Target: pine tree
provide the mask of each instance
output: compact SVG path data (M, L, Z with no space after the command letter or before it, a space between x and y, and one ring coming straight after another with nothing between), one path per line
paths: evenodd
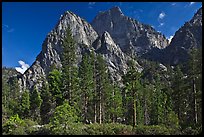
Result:
M125 82L126 94L127 103L128 107L127 105L128 110L127 115L130 115L131 116L131 120L130 122L132 123L133 127L136 126L137 122L137 111L136 113L137 107L136 109L137 104L135 103L137 103L138 95L137 95L139 90L141 90L141 83L140 81L141 73L140 73L136 70L135 65L133 61L129 61L129 68L130 68L127 73L127 74L123 76L124 84Z
M202 53L202 49L199 49L193 48L190 53L190 58L188 64L188 76L190 97L189 98L190 106L189 104L190 109L189 114L189 121L192 120L191 123L196 124L198 124L198 116L202 116L198 113L201 113L201 108L200 110L201 103L199 103L202 99L201 100L202 89L200 85L201 85L202 77Z
M20 86L19 88L17 77L12 77L14 78L10 79L9 83L10 91L8 100L9 110L11 110L10 113L12 115L19 113L20 107L20 96L21 98L20 91Z
M187 118L186 113L188 113L188 109L187 107L189 102L188 101L188 92L185 91L189 91L186 89L186 85L185 82L186 84L184 77L185 79L184 75L181 70L180 66L176 66L173 77L172 83L172 87L173 91L171 97L172 97L173 109L178 116L180 123L180 125L185 124L185 121L187 121Z
M64 39L62 46L62 54L61 58L62 66L62 75L63 93L64 98L68 100L71 106L72 105L76 105L77 97L78 99L77 94L79 94L79 84L78 73L78 69L76 65L76 44L72 36L70 29L68 28L66 32L66 36Z
M81 107L82 111L83 119L84 122L91 119L92 115L89 113L94 110L90 106L91 104L91 100L93 100L93 93L94 89L93 82L94 81L93 76L94 73L93 72L92 60L91 60L89 55L87 53L82 56L82 61L79 70L80 83L81 93Z
M9 111L9 107L10 93L10 89L9 85L6 80L6 78L5 80L2 76L2 122L4 123L5 120L10 116Z
M96 85L97 85L96 89L96 93L98 97L96 103L98 100L97 108L98 106L99 118L99 122L100 124L105 121L105 117L106 107L105 109L106 98L109 91L110 83L108 75L108 72L107 67L105 61L102 56L103 55L98 55L96 61L96 69L94 70L98 71L96 73Z
M20 105L20 117L21 117L25 118L29 116L30 110L30 94L28 90L27 90L23 92Z
M34 120L35 120L39 121L40 119L40 108L42 103L42 99L41 98L40 93L35 85L34 88L30 95L30 101L31 107L30 105L31 109L31 115L33 119Z
M57 107L58 106L62 104L64 99L63 97L62 88L62 76L61 72L56 69L54 69L49 73L48 77L49 89L56 102Z
M49 86L48 82L44 80L43 83L41 91L41 97L43 101L42 102L41 109L40 107L41 122L42 124L46 124L49 123L49 119L52 114L52 110L53 111L56 104L55 105L54 99L51 93L50 94Z
M93 98L91 99L90 100L91 104L90 102L90 107L89 107L91 112L93 112L93 114L91 114L93 119L92 120L95 124L97 121L97 115L98 117L97 113L98 115L97 111L98 113L97 108L98 98L99 98L97 94L97 75L96 64L97 66L96 53L95 55L93 51L91 51L90 54L90 61L92 68L93 72L92 70L93 80L93 84L92 82L93 89L92 94Z
M121 118L123 113L122 104L122 97L120 89L118 88L116 84L112 84L109 89L110 92L108 92L109 94L107 95L106 104L106 109L107 107L106 114L106 121L109 122L113 122L113 123L117 121L117 118Z

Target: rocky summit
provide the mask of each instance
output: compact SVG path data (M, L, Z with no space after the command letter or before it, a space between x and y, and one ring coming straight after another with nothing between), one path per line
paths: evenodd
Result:
M132 53L135 55L140 55L145 53L149 51L151 48L156 47L160 49L162 49L168 46L168 41L165 37L165 36L158 32L153 28L149 25L143 24L132 18L128 17L124 15L119 7L113 7L113 8L109 10L104 12L100 12L94 19L92 23L91 23L93 27L97 32L100 35L102 35L104 31L105 31L109 32L113 39L118 45L124 53Z
M170 44L164 51L166 57L165 57L167 62L166 63L170 64L175 65L179 63L187 61L189 52L190 52L190 49L195 48L200 48L202 45L202 9L200 8L190 21L186 22L178 31L176 31L175 35L172 40Z
M19 82L21 90L30 89L37 83L38 87L42 85L41 79L46 77L50 71L50 67L54 65L59 68L62 64L61 63L61 56L63 39L64 39L67 28L70 28L73 37L76 42L77 50L77 65L81 62L82 55L87 52L93 51L95 55L96 54L101 54L106 61L108 68L111 73L111 80L117 82L122 87L121 78L122 80L122 75L126 73L128 68L127 61L132 58L138 57L139 58L146 54L150 53L154 51L153 55L148 57L153 58L157 55L161 55L164 51L169 53L165 57L168 58L168 62L176 62L184 57L180 55L180 50L185 51L194 46L198 47L202 45L202 11L200 8L193 18L177 31L169 46L168 41L165 36L158 32L153 28L149 25L143 24L132 18L128 17L124 15L119 7L114 7L107 11L101 12L94 18L94 20L90 23L73 13L69 11L65 12L60 18L57 24L53 30L47 35L42 45L42 50L37 57L35 61L26 72L19 77ZM138 71L140 71L144 68L136 61ZM161 56L157 56L163 58L162 54Z
M144 57L144 58L156 61L161 62L165 64L176 65L180 63L186 62L189 57L189 53L192 48L201 48L202 46L202 8L200 8L195 14L192 19L184 24L180 29L176 31L174 36L172 39L171 43L165 48L161 50L154 48L150 51L142 56Z

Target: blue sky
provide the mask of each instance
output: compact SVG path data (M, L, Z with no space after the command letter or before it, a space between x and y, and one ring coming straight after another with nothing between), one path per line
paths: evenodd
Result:
M40 52L42 47L42 44L47 34L54 28L57 23L59 19L61 14L68 10L73 12L83 18L89 22L91 22L98 12L107 10L114 6L119 6L124 14L137 20L145 24L148 24L152 26L163 34L168 38L174 34L183 24L191 19L196 11L202 6L202 2L135 2L23 2L3 2L2 5L2 65L8 67L17 67L22 66L22 61L27 64L31 66L35 59Z

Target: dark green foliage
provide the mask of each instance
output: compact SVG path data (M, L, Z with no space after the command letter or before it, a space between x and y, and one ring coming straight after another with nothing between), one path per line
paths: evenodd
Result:
M63 105L61 105L55 108L55 110L53 115L50 120L50 124L49 122L51 129L51 131L55 133L56 134L66 134L67 128L69 128L71 123L77 123L79 120L78 116L77 118L77 113L75 108L69 105L69 104L66 100L65 102L64 100Z
M111 85L110 82L107 67L106 63L101 54L97 55L96 60L95 70L96 72L96 97L95 95L97 102L96 100L96 105L98 112L98 120L100 124L106 121L105 113L107 113L108 109L105 104L109 102L107 99L108 99L108 95L111 95L109 94L113 92L109 90Z
M32 92L30 94L30 101L31 107L30 105L31 109L31 117L34 119L32 120L36 120L39 121L40 119L39 120L40 116L40 108L42 103L42 99L41 98L40 93L35 85L34 88Z
M106 121L109 122L116 122L117 120L117 118L122 117L123 112L122 103L122 97L120 89L115 85L111 85L109 89L109 95L107 95L105 107L107 108L106 115L105 113L106 117Z
M79 91L79 85L78 72L78 68L76 65L76 48L77 50L76 44L72 36L70 29L68 28L66 32L66 37L63 42L62 47L63 51L61 56L62 66L62 75L63 93L63 97L68 100L71 105L75 105L78 99ZM76 105L75 107L77 107Z
M12 135L20 135L18 134L22 135L26 134L24 127L26 125L24 121L23 120L19 118L18 114L15 115L9 118L9 120L7 120L5 124L4 124L2 128L3 130L3 134Z
M3 135L28 135L32 134L32 133L37 131L38 129L33 126L39 125L37 124L38 123L29 119L24 119L24 120L20 118L19 118L18 114L17 114L13 116L8 119L5 124L4 123L2 127L3 133Z
M126 75L123 76L123 78L125 86L126 96L127 110L126 115L128 122L129 123L130 123L134 126L136 126L138 122L137 121L139 117L136 115L142 112L141 108L136 108L141 106L138 105L140 105L138 99L138 94L142 88L141 85L140 76L141 78L141 73L139 73L136 69L136 67L133 60L129 61L129 69ZM136 111L138 110L139 112Z
M11 110L10 116L17 114L20 110L20 89L18 83L18 81L16 77L14 77L8 82L9 84L9 88L10 86L9 90L10 89L8 97L8 103L9 101L8 106L9 110Z
M171 135L171 134L168 128L167 128L163 125L154 125L152 126L138 126L134 128L135 135Z
M81 59L77 57L77 44L72 37L71 31L68 28L62 47L63 52L61 54L62 68L58 70L54 63L51 67L47 79L40 79L37 83L43 83L41 88L37 85L33 85L33 90L20 92L17 77L11 77L4 74L15 75L12 71L3 70L2 80L2 123L3 134L42 135L100 135L168 135L191 134L193 135L202 133L202 56L201 49L192 49L189 61L182 65L174 66L160 67L163 65L156 62L151 62L146 60L138 59L139 63L144 69L140 72L134 59L128 62L129 67L127 73L122 77L123 83L122 88L118 86L117 82L112 82L110 78L110 73L107 64L102 55L87 51L83 54L81 63L77 64L77 59Z
M80 66L79 69L79 75L80 81L79 86L80 84L80 89L81 95L80 93L81 100L80 104L81 114L83 118L83 122L84 122L89 119L92 119L93 115L94 114L89 112L93 112L93 106L91 105L91 101L93 101L94 86L93 65L93 60L91 60L91 56L86 53L82 56L82 61Z
M49 90L54 98L54 99L56 102L57 106L62 104L64 97L63 99L62 84L62 73L56 69L54 69L49 73L48 80L49 86ZM49 94L48 92L47 94Z
M54 98L51 93L49 89L49 86L47 82L45 81L44 81L42 86L41 93L41 97L43 101L40 109L41 121L42 124L46 124L49 123L49 119L55 106Z
M128 135L132 134L132 127L130 125L126 125L115 123L109 123L111 124L106 123L108 124L96 124L86 125L84 129L84 134L89 135Z
M27 90L22 93L22 94L20 106L20 111L21 117L25 118L29 116L30 110L30 94L28 90Z

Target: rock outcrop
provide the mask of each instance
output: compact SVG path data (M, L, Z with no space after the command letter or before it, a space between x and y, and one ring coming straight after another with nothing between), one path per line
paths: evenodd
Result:
M156 47L160 49L162 49L168 46L168 41L165 37L165 36L158 32L153 28L149 25L146 25L141 23L136 20L131 18L124 15L119 7L113 7L113 8L109 10L104 12L100 12L94 19L92 23L91 23L93 27L97 32L100 36L101 35L106 31L111 35L113 39L120 47L123 52L129 54L140 55L145 53L149 51L151 48Z
M143 58L156 61L161 62L165 64L176 65L180 63L183 63L187 61L189 57L190 50L193 48L198 48L202 47L202 8L200 8L195 14L191 20L187 22L177 31L176 32L169 46L164 49L160 50L154 48L150 51L147 53L143 55Z
M77 44L77 51L79 54L79 59L81 56L81 48L78 48L82 45L86 46L87 48L91 48L92 43L97 39L98 35L91 25L83 19L73 13L69 11L68 11L63 14L65 15L61 15L60 19L56 26L47 36L42 45L42 50L38 56L37 57L35 61L30 67L21 77L19 80L19 82L21 89L22 90L27 89L25 88L31 89L35 83L36 85L37 81L40 87L42 83L43 82L39 79L46 78L50 70L50 68L53 64L57 67L61 67L60 54L61 56L62 49L61 45L62 47L63 40L65 36L65 32L67 29L69 27L73 36L73 37Z
M200 8L190 21L185 23L175 34L169 46L165 49L163 57L164 55L165 57L167 62L166 63L170 64L175 65L179 63L187 61L189 55L189 51L193 48L198 48L202 46L202 8Z

